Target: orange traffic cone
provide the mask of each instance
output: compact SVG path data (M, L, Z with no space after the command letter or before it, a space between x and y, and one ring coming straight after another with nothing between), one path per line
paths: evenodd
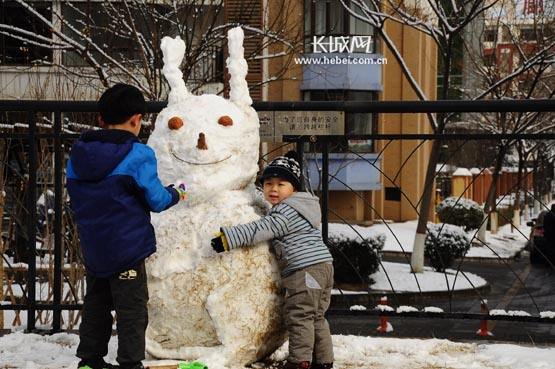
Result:
M388 321L388 317L385 315L380 315L380 324L377 328L377 331L381 333L386 333L394 331L392 326ZM387 296L382 296L379 301L379 305L383 305L387 306L388 305L388 301Z
M480 329L475 333L479 336L484 337L489 337L494 335L488 330L488 320L486 319L482 319L480 323ZM487 300L482 300L480 305L480 309L482 314L489 314L489 309L487 305Z

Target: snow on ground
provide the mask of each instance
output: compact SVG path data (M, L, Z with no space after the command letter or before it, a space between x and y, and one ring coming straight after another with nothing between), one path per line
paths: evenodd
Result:
M434 271L432 267L424 267L424 272L416 274L410 272L410 264L393 263L385 261L380 266L378 271L370 276L374 282L369 288L373 291L390 292L395 291L396 293L411 292L415 292L458 291L483 287L487 284L486 280L472 273L459 271L459 273L453 269L447 269L445 274ZM365 294L369 291L350 291L334 289L331 295L340 295Z
M392 291L392 285L395 292L416 292L420 291L425 292L439 291L458 290L477 288L485 286L487 283L484 279L474 274L467 272L458 271L451 269L447 269L445 273L435 272L431 267L425 267L423 273L411 273L409 264L404 264L388 262L383 262L378 271L370 276L375 282L371 287L372 290L388 291Z
M461 343L437 339L406 339L333 335L335 367L345 369L438 369L519 369L523 368L534 369L555 369L555 347L531 347L512 344L487 344ZM0 337L0 368L49 369L75 369L78 359L74 356L78 340L78 335L63 333L47 336L17 332ZM107 361L115 363L117 346L116 337L111 338ZM271 356L272 360L284 360L287 355L287 345L284 345ZM146 360L145 365L157 365L179 363L176 361L166 360L162 361ZM225 369L212 366L207 363L211 369ZM264 366L256 364L255 367L261 368Z
M330 237L337 236L341 236L352 239L363 237L372 237L379 233L384 234L386 239L383 251L403 253L401 252L411 253L415 236L417 221L409 221L400 223L375 224L369 227L354 225L350 226L345 224L333 223L329 223L329 233ZM511 258L525 247L526 239L530 232L530 227L523 225L519 226L519 231L515 229L511 234L511 225L503 225L495 235L488 231L486 237L488 246L480 246L474 242L466 257L498 258ZM474 237L476 230L469 233L470 238Z

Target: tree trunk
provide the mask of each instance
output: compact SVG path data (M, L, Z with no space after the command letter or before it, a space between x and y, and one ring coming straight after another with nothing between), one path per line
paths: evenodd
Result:
M515 198L513 210L513 218L511 224L511 232L513 232L514 227L518 228L520 225L520 208L521 202L520 197L522 189L522 185L523 175L522 176L524 161L524 155L521 144L519 142L518 147L518 152L519 158L517 176L517 182L515 192Z
M476 238L480 241L479 246L483 246L487 241L486 234L487 226L488 220L487 222L488 216L488 215L484 213L484 217L481 225L478 231Z
M3 293L4 287L4 280L7 280L7 276L5 277L3 256L4 252L4 247L3 238L0 237L0 257L0 277L0 301L4 301L4 297ZM0 173L2 174L2 178L4 178L4 163L6 163L7 159L4 155L6 152L6 140L0 140L0 153L3 157L0 158ZM4 218L5 192L5 184L3 180L0 183L0 219ZM0 327L3 328L4 326L4 317L3 310L0 310ZM2 232L2 221L0 221L0 235Z
M411 268L412 272L417 273L423 272L424 262L424 254L427 224L429 217L432 198L433 186L436 172L436 168L439 158L440 148L442 144L441 140L434 140L432 146L425 179L423 192L420 204L419 214L417 227L411 257ZM449 37L446 41L445 51L442 55L444 63L443 74L443 83L441 97L442 101L448 99L450 70L452 58L452 46L453 38ZM446 122L446 115L442 113L438 115L438 123L435 133L443 134Z
M436 165L438 163L441 144L441 140L435 140L432 145L429 161L426 174L424 189L419 210L419 216L417 228L411 256L411 267L413 272L418 273L423 272L424 260L424 249L428 219L432 197L433 184L435 176Z
M496 191L497 183L499 179L500 172L502 168L502 163L507 151L507 145L502 144L497 155L496 162L492 176L492 181L489 188L488 193L484 207L484 213L492 219L491 224L491 231L493 234L497 232L497 217L494 215L495 221L494 223L492 216L494 212L496 216Z

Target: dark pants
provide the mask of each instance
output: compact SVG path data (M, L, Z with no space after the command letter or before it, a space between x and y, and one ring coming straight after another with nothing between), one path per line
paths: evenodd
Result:
M108 278L96 278L88 275L86 279L87 285L81 321L79 329L80 341L77 351L77 356L85 362L95 363L102 359L108 353L108 344L111 335L113 319L110 311L115 309L117 320L118 344L117 362L124 368L133 366L145 358L145 332L148 322L148 315L147 306L148 298L147 279L144 260L134 268L120 273Z

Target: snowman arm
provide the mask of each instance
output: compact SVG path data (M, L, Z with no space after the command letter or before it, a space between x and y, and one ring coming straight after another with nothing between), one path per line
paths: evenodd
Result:
M230 249L251 245L283 236L289 232L289 220L285 215L277 212L273 212L268 215L256 221L236 226L226 227L222 227L221 230L225 236Z

